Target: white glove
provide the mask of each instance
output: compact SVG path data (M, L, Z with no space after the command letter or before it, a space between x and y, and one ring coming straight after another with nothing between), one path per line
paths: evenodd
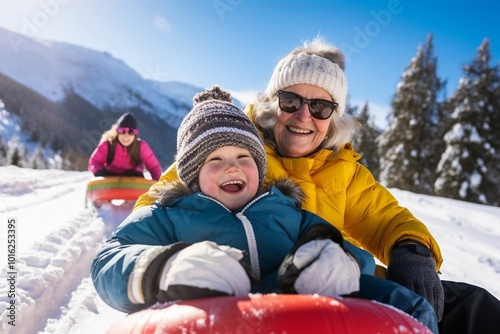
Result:
M294 268L286 271L299 273L293 285L297 293L304 294L319 294L329 296L348 295L359 290L360 270L358 265L354 258L343 250L340 245L328 239L320 239L310 241L299 247L295 253L290 255L294 258L290 261Z
M204 241L193 244L187 247L170 257L163 268L159 284L160 290L159 297L160 301L164 301L180 299L191 299L225 295L245 296L250 292L250 280L245 270L239 261L243 258L243 252L238 249L227 246L222 246L210 241Z

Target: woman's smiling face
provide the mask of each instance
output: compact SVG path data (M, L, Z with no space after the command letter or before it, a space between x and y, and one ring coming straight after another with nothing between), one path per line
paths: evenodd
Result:
M278 117L274 132L275 141L279 152L286 157L294 158L305 157L317 150L327 134L331 120L331 117L325 120L316 119L311 116L309 112L309 107L306 102L299 111L292 113L288 113L278 109ZM284 91L292 92L298 94L307 99L323 99L332 101L332 98L327 91L317 86L305 84L299 84L284 89Z

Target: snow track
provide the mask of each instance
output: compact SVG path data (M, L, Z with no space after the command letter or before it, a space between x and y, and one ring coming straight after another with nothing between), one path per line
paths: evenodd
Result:
M91 262L104 241L114 229L132 209L132 203L124 203L123 206L117 207L107 204L97 210L93 207L86 208L61 228L48 234L42 242L36 242L30 250L22 255L17 263L18 279L16 290L18 311L16 317L16 322L23 325L14 327L3 324L2 333L30 334L39 332L52 333L67 333L73 326L80 326L81 317L88 317L88 311L98 313L97 296L89 277ZM6 287L0 285L0 296L7 296ZM0 297L0 305L4 302Z
M23 169L7 168L7 176L2 184L1 203L0 214L7 212L9 218L16 218L18 222L16 242L18 246L15 267L17 274L15 288L15 326L9 325L6 308L10 305L9 291L11 287L5 279L0 280L0 312L1 316L0 333L10 334L55 333L72 333L81 325L81 321L90 315L99 313L100 301L89 278L91 262L104 241L132 209L133 203L125 203L121 206L105 204L99 210L91 206L84 208L84 196L86 184L90 178L88 173L52 171L36 171L38 178L30 178L29 174L22 176ZM8 277L6 267L2 265L1 277Z
M68 172L62 174L57 170L38 170L39 178L20 178L18 173L22 173L22 169L9 167L2 168L2 176L0 184L0 194L2 194L2 204L0 207L0 213L9 212L33 206L42 203L66 198L69 194L77 192L81 193L80 211L83 207L84 199L82 185L85 185L90 178L90 173L74 172Z
M82 279L89 276L90 264L102 241L105 229L104 223L96 217L94 210L88 209L83 211L74 219L65 224L63 228L48 235L45 240L34 245L31 251L22 256L17 265L19 275L18 280L17 291L19 310L17 321L24 325L13 330L12 326L7 327L5 333L27 334L39 332L44 329L44 324L46 320L60 312L60 305L66 304L72 295L61 294L60 291L71 291L76 290ZM61 249L61 243L67 246ZM0 295L6 296L5 292Z

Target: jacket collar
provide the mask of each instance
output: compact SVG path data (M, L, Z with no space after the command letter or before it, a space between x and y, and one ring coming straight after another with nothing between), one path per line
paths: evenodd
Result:
M162 185L155 188L150 194L157 199L158 204L162 206L166 205L169 201L196 194L181 182L177 180ZM296 183L291 180L285 179L279 179L269 184L265 184L258 192L256 196L271 190L274 185L281 193L294 199L295 203L300 207L302 202L304 199L304 194L300 187Z
M343 160L349 162L357 162L361 157L361 155L353 149L351 144L347 143L338 153L336 153L328 149L322 149L307 157L297 158L289 158L278 156L271 146L267 144L265 146L267 157L272 157L280 161L284 168L289 171L297 174L303 177L308 174L313 174L325 165L325 163L339 160Z

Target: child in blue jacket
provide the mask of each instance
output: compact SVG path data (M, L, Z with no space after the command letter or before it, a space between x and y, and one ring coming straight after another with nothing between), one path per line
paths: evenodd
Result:
M136 210L121 224L95 257L92 266L92 279L98 294L110 306L124 312L133 312L161 302L228 295L242 296L251 293L317 293L330 296L353 294L359 290L360 270L352 255L344 249L342 234L324 219L301 209L302 193L297 185L285 180L269 185L263 185L266 173L266 154L257 130L245 114L229 102L230 96L215 86L210 90L196 96L194 107L182 122L178 131L176 163L179 180L156 189L157 200L154 205Z

